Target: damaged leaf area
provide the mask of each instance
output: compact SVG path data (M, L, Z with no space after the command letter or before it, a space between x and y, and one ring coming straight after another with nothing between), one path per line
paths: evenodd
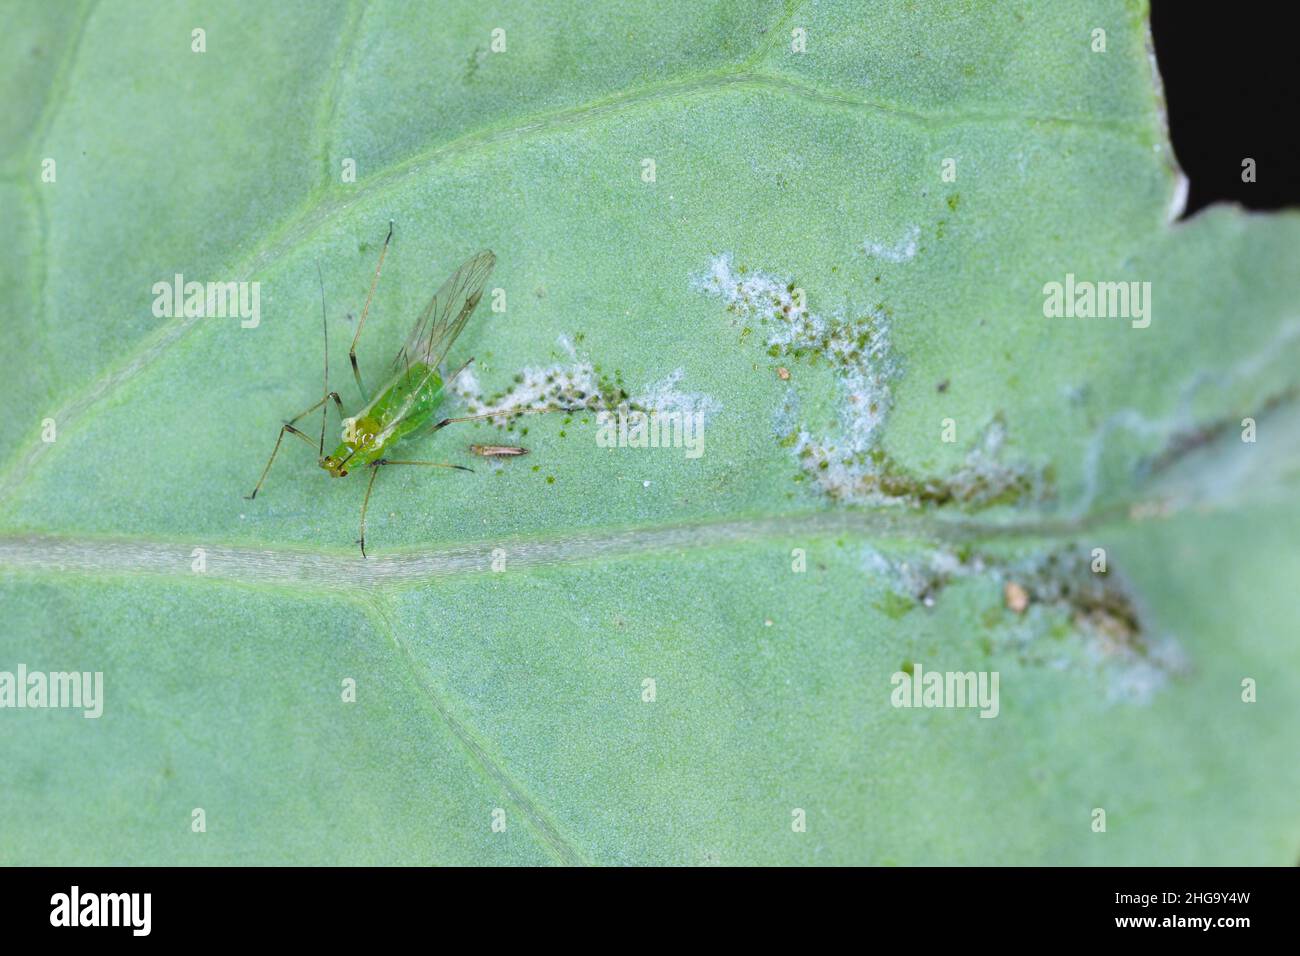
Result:
M876 549L866 549L863 568L889 589L880 609L897 618L916 607L933 609L950 586L960 582L987 582L979 615L985 651L991 655L1011 654L1028 666L1077 669L1093 674L1111 702L1146 703L1171 678L1188 675L1191 663L1175 638L1161 630L1121 572L1108 567L1104 550L1090 552L1075 544L1011 559L976 549L921 551L891 558Z
M702 393L684 391L678 387L685 372L680 368L630 394L623 385L621 372L616 371L613 379L603 374L590 361L577 361L567 365L555 365L542 368L526 367L512 377L510 385L489 395L484 395L477 375L467 367L450 383L449 388L469 416L483 416L487 422L499 428L511 430L527 415L557 412L579 413L584 412L605 413L610 416L640 413L645 416L693 415L699 417L701 427L713 419L721 407L715 399Z
M1050 469L1010 465L1001 460L1007 425L1001 413L988 422L958 468L947 475L915 477L882 450L881 440L894 399L892 386L903 374L904 363L892 348L890 312L882 305L853 319L846 307L826 317L809 309L806 291L794 281L735 266L732 254L720 254L693 281L694 288L725 303L727 312L761 328L769 357L830 366L838 391L838 432L816 437L798 418L798 393L790 386L775 418L778 443L793 452L814 488L834 502L855 505L901 504L921 508L951 506L971 511L1000 505L1041 504L1051 501ZM981 577L1001 584L1007 608L1024 621L981 615L994 634L988 646L1032 662L1093 669L1102 664L1108 699L1144 703L1172 676L1187 673L1188 662L1175 637L1158 632L1118 573L1092 567L1077 547L1065 547L1008 566L978 552L935 551L909 561L890 562L873 551L869 569L894 585L878 607L895 619L915 604L931 607L953 579ZM868 243L868 253L895 263L909 261L917 252L913 235L905 252ZM1050 648L1047 636L1063 630L1080 639L1072 655Z
M630 397L620 382L599 374L589 362L567 366L554 366L543 368L525 368L514 376L509 386L486 396L482 392L477 376L472 369L466 368L450 384L450 390L461 402L467 414L488 416L487 421L500 428L511 429L523 416L554 411L593 411L610 410L629 403Z
M759 324L768 357L827 364L835 375L839 425L832 433L815 432L800 420L797 391L791 386L775 419L778 444L792 450L806 479L831 501L860 504L950 505L972 509L1045 500L1052 495L1048 469L1003 463L1001 454L1007 427L1000 415L988 422L959 467L947 475L918 475L902 465L881 448L882 434L894 399L892 387L904 368L891 344L891 313L882 303L863 313L840 307L828 315L812 311L805 290L793 281L735 266L731 253L713 257L708 270L693 277L693 288L723 301L729 314ZM912 234L899 249L871 246L869 253L895 263L909 261L916 253L916 234Z

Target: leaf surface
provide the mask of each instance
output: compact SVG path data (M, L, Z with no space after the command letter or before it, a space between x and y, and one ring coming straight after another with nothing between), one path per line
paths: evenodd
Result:
M1 711L0 861L20 863L1293 863L1300 848L1296 573L1300 217L1217 208L1177 222L1182 184L1165 133L1142 4L630 4L618 11L558 3L491 4L43 5L5 36L0 184L12 248L0 265L9 346L0 434L0 669L103 671L104 716L53 709ZM260 497L246 501L282 422L321 397L320 264L330 327L331 382L350 413L361 406L345 356L390 219L396 229L358 354L367 380L378 379L433 290L475 249L494 249L502 312L486 296L448 360L476 359L449 411L605 381L641 404L704 415L703 449L601 447L594 413L453 426L402 446L405 457L470 464L476 472L388 468L375 484L364 563L353 544L366 475L333 480L300 442L287 442ZM1081 280L1150 283L1151 323L1043 316L1045 284ZM1000 674L999 713L892 706L893 675L924 670ZM260 320L154 316L154 284L186 280L259 282ZM467 451L480 442L525 444L529 456L491 463Z

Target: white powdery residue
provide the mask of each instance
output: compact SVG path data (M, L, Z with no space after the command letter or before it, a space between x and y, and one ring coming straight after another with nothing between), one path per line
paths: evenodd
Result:
M462 369L449 385L451 392L466 405L470 397L477 397L480 393L480 387L474 370L471 365Z
M996 571L999 580L1020 585L1029 595L1030 609L1024 616L1024 630L1018 639L1023 650L1042 652L1044 632L1050 633L1051 620L1036 620L1038 610L1066 616L1073 628L1084 640L1066 666L1081 664L1095 670L1105 682L1108 700L1145 703L1174 676L1188 673L1189 659L1175 638L1159 629L1127 582L1114 568L1106 573L1093 572L1091 552L1082 546L1033 555Z
M901 263L912 259L917 253L920 234L920 226L912 225L907 231L903 238L892 246L870 240L864 241L863 248L868 256L893 263Z
M869 576L882 580L887 588L927 607L933 607L944 588L954 581L983 574L987 569L984 559L977 555L964 559L950 550L936 549L912 553L903 558L891 559L869 546L862 550L862 563Z
M1185 654L1177 643L1169 638L1161 638L1152 642L1144 656L1127 650L1116 654L1104 644L1094 640L1088 650L1090 660L1107 682L1107 703L1149 704L1156 693L1168 683L1171 675L1186 673L1189 665Z
M995 417L985 427L973 446L967 453L962 465L945 481L954 499L966 505L986 505L1010 493L1027 494L1042 492L1043 470L1032 470L1022 465L1009 465L1000 460L1006 440L1006 425L1000 417Z
M707 271L694 277L692 284L698 290L719 297L739 316L772 323L766 334L766 345L784 349L818 349L837 362L859 366L883 360L890 348L883 315L872 311L873 328L863 348L863 328L838 310L828 318L809 310L804 292L791 281L759 272L737 272L733 267L731 253L724 253L713 258Z
M906 595L914 600L921 600L921 589L916 586L908 562L888 556L870 545L862 545L859 551L862 569L870 580L881 583L886 590Z
M976 467L994 462L999 457L1006 438L1006 431L1004 423L998 419L994 419L984 430L975 446L968 452L967 461L972 467Z
M1114 570L1103 576L1091 570L1091 553L1082 547L1038 552L1010 564L978 553L961 555L944 548L927 549L892 558L867 545L861 550L863 570L875 581L927 608L936 606L947 587L961 580L983 578L998 585L991 590L1003 601L1006 586L1014 584L1026 595L1028 607L1017 612L1005 606L995 646L1000 654L1014 653L1022 662L1058 670L1092 673L1102 682L1108 702L1146 703L1174 677L1189 672L1189 661L1176 639L1157 631L1124 580ZM1064 618L1078 639L1065 645L1050 639Z
M722 253L711 260L709 270L693 278L692 284L697 290L720 297L741 316L764 315L778 310L789 316L792 324L807 315L806 303L801 296L796 296L793 284L759 272L738 272L733 269L731 253Z
M792 393L776 417L777 435L785 440L793 436L792 448L799 463L820 489L838 499L862 502L883 500L874 487L879 468L869 455L879 444L881 428L892 404L890 381L898 371L891 353L888 321L882 313L873 310L866 318L854 322L842 309L827 316L809 310L804 292L788 279L763 273L736 270L730 252L714 256L706 271L693 277L693 288L722 299L733 313L745 319L755 318L764 324L766 346L787 354L808 351L825 356L835 370L840 394L837 434L816 436L796 424Z
M1181 414L1162 420L1150 419L1136 409L1126 408L1116 412L1103 421L1085 445L1082 469L1083 485L1081 497L1072 510L1070 515L1077 518L1085 515L1099 494L1101 459L1108 445L1109 436L1113 431L1122 430L1156 443L1166 440L1178 431L1180 424L1185 424L1186 418Z
M1040 488L1042 479L1023 468L999 463L1006 426L999 420L989 425L956 474L947 479L918 483L890 466L882 450L882 432L893 403L892 384L899 375L899 364L892 349L890 319L881 309L853 310L849 307L822 314L810 310L802 290L786 278L735 268L730 253L713 256L706 271L691 278L695 289L722 299L730 311L744 319L755 318L762 325L770 355L827 359L835 375L838 393L836 426L814 433L799 421L788 391L786 405L775 417L776 436L789 448L814 487L836 500L860 504L905 504L927 495L974 506L990 504ZM910 255L919 233L914 231L893 253Z
M600 380L590 362L579 362L571 365L554 365L540 368L526 367L516 376L518 380L504 393L490 401L484 397L480 384L471 369L466 369L451 385L451 390L470 414L481 415L494 414L486 421L498 425L506 425L520 413L560 408L585 408L592 411L611 410L616 397L602 395ZM685 375L684 369L678 368L663 378L646 386L636 395L626 400L629 406L647 412L697 414L701 423L706 423L722 409L720 403L708 394L683 391L679 386Z
M848 368L839 374L838 429L834 435L813 436L806 428L800 428L793 444L794 451L803 468L819 489L837 499L859 503L881 503L892 500L878 492L872 479L879 475L879 466L871 455L880 443L882 429L892 404L892 396L889 381L893 373L893 363L883 359L874 366Z
M792 434L800 428L800 404L798 393L793 389L788 389L781 404L775 411L773 415L773 432L778 436L787 436Z
M534 411L585 402L599 395L598 379L591 364L585 362L567 366L555 365L543 368L525 367L519 375L520 380L495 401L489 402L482 396L478 381L469 368L453 382L452 390L471 414L500 413L486 420L495 425L507 425L516 414L530 410Z
M888 363L883 363L869 370L851 369L843 375L841 385L845 400L840 409L839 418L846 445L855 453L866 453L878 444L880 431L892 402L892 395L889 382L893 367Z
M633 404L650 412L668 413L677 412L700 416L701 423L707 423L721 408L720 403L711 396L699 393L681 391L678 386L685 374L684 369L678 368L664 378L647 386L632 398Z
M864 569L870 577L882 578L888 581L893 581L897 571L897 564L874 548L865 544L861 549L862 563Z

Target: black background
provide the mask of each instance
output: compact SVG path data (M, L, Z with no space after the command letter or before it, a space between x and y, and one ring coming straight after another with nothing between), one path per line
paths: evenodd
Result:
M1191 182L1185 218L1210 203L1228 201L1259 210L1300 206L1300 163L1296 128L1300 88L1295 24L1300 12L1294 3L1201 3L1188 0L1152 0L1152 29L1158 65L1164 82L1172 144L1181 167ZM1256 183L1241 182L1242 159L1256 159Z
M206 948L288 943L296 952L312 945L326 952L346 952L348 944L389 942L408 948L505 946L675 949L717 939L733 950L752 940L769 950L787 939L803 950L820 937L837 948L870 948L874 942L912 954L994 948L1007 941L1026 944L1128 939L1135 945L1183 946L1197 939L1229 953L1260 945L1261 937L1294 938L1296 890L1300 883L1296 868L975 869L732 869L727 871L643 869L534 870L33 868L0 870L0 921L8 952L62 952L70 947L202 944ZM50 897L75 884L84 892L152 892L151 936L135 938L127 928L52 928ZM1115 903L1115 894L1157 894L1164 892L1250 892L1248 903L1141 905ZM1249 928L1136 928L1115 926L1115 917L1250 917Z

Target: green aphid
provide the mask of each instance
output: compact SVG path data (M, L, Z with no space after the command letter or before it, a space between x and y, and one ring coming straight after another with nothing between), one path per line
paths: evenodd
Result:
M558 408L522 409L510 412L497 411L435 421L435 414L445 395L446 388L474 359L470 358L445 381L438 369L477 306L495 262L495 254L485 249L464 262L433 296L391 364L389 378L356 414L346 417L339 394L328 387L328 340L326 335L324 396L315 404L283 424L271 456L249 499L257 497L287 431L318 450L318 465L334 477L344 477L357 469L369 469L370 478L362 505L359 543L365 558L366 511L375 479L381 467L391 465L419 465L473 472L463 465L429 461L399 460L387 457L401 440L417 433L433 433L452 423L495 418L535 412L570 410ZM356 349L376 287L393 230L391 222L349 353L354 376L364 401L367 394L357 364ZM341 418L341 441L331 453L325 454L325 432L331 399ZM313 443L294 423L321 407L322 421L319 443ZM324 296L322 279L322 320L324 324Z

